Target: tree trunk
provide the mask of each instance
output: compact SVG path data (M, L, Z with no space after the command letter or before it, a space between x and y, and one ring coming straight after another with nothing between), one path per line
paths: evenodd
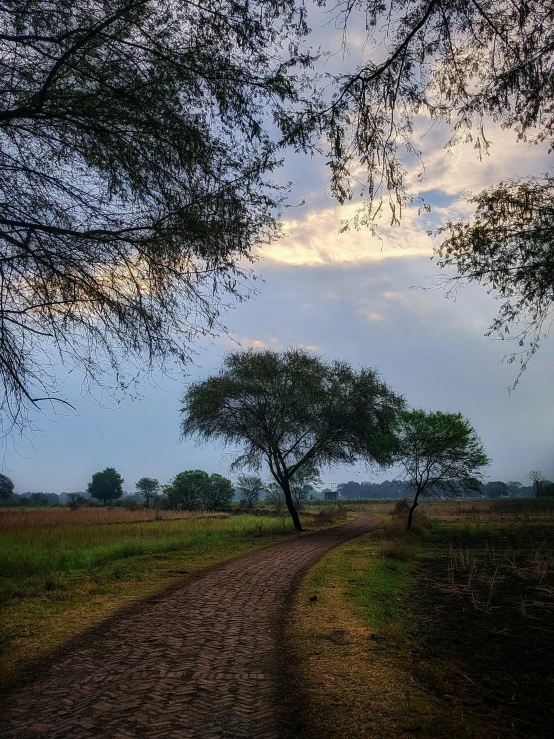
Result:
M285 480L281 486L283 490L287 507L293 521L294 527L296 531L303 531L298 513L294 504L290 490L288 480Z
M418 505L419 491L418 491L415 496L414 501L409 511L407 527L408 532L409 531L411 530L413 514L415 510L415 509Z

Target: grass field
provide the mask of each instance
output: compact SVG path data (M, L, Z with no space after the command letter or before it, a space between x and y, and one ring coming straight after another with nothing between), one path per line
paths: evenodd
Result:
M304 722L298 729L299 739L373 737L377 739L418 736L499 739L554 736L554 708L551 703L554 683L554 531L552 502L480 501L470 515L458 503L425 506L430 521L420 515L415 535L404 534L404 520L389 516L384 530L338 548L317 565L303 583L290 636L295 678L294 689L303 707Z
M59 508L31 510L0 510L0 684L9 684L21 669L35 659L43 656L130 602L149 596L201 568L245 553L253 549L294 534L289 516L216 514L206 515L139 510L134 512L117 509L81 509L74 512ZM303 524L312 530L332 524L336 517L334 512L307 512L303 515Z

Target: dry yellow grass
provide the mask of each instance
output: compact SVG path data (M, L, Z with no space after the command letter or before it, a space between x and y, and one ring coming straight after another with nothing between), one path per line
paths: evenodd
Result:
M0 531L6 531L41 527L53 527L67 525L76 525L147 522L152 521L189 519L193 517L205 517L206 514L176 511L159 511L151 509L141 509L133 511L118 507L112 508L95 508L83 507L71 512L70 508L45 507L28 509L22 508L8 508L0 509ZM229 517L225 512L211 515L219 517Z
M414 666L411 662L409 644L403 632L403 624L394 621L379 630L364 622L349 597L349 577L355 577L355 567L371 566L371 557L382 544L365 537L336 549L315 567L303 582L297 597L288 632L290 653L294 655L292 670L294 674L293 686L297 696L297 710L303 717L296 734L298 739L401 739L416 736L438 739L458 738L492 739L494 732L476 722L475 718L454 711L414 678ZM345 569L345 550L349 556L349 570ZM352 554L359 549L359 558Z

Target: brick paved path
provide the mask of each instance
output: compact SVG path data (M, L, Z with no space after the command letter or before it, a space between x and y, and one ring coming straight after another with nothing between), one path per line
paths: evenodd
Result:
M381 524L378 518L360 515L343 526L267 547L211 570L106 627L105 635L74 647L37 680L8 694L4 710L0 707L0 734L4 739L57 738L86 739L103 736L110 739L153 738L174 739L208 739L224 737L235 739L282 739L290 734L286 720L279 710L277 639L289 597L300 576L330 549Z

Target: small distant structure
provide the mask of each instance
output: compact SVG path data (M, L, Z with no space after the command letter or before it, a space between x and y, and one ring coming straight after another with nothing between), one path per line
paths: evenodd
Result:
M335 483L331 483L330 488L324 489L324 500L334 501L338 500L338 491Z

